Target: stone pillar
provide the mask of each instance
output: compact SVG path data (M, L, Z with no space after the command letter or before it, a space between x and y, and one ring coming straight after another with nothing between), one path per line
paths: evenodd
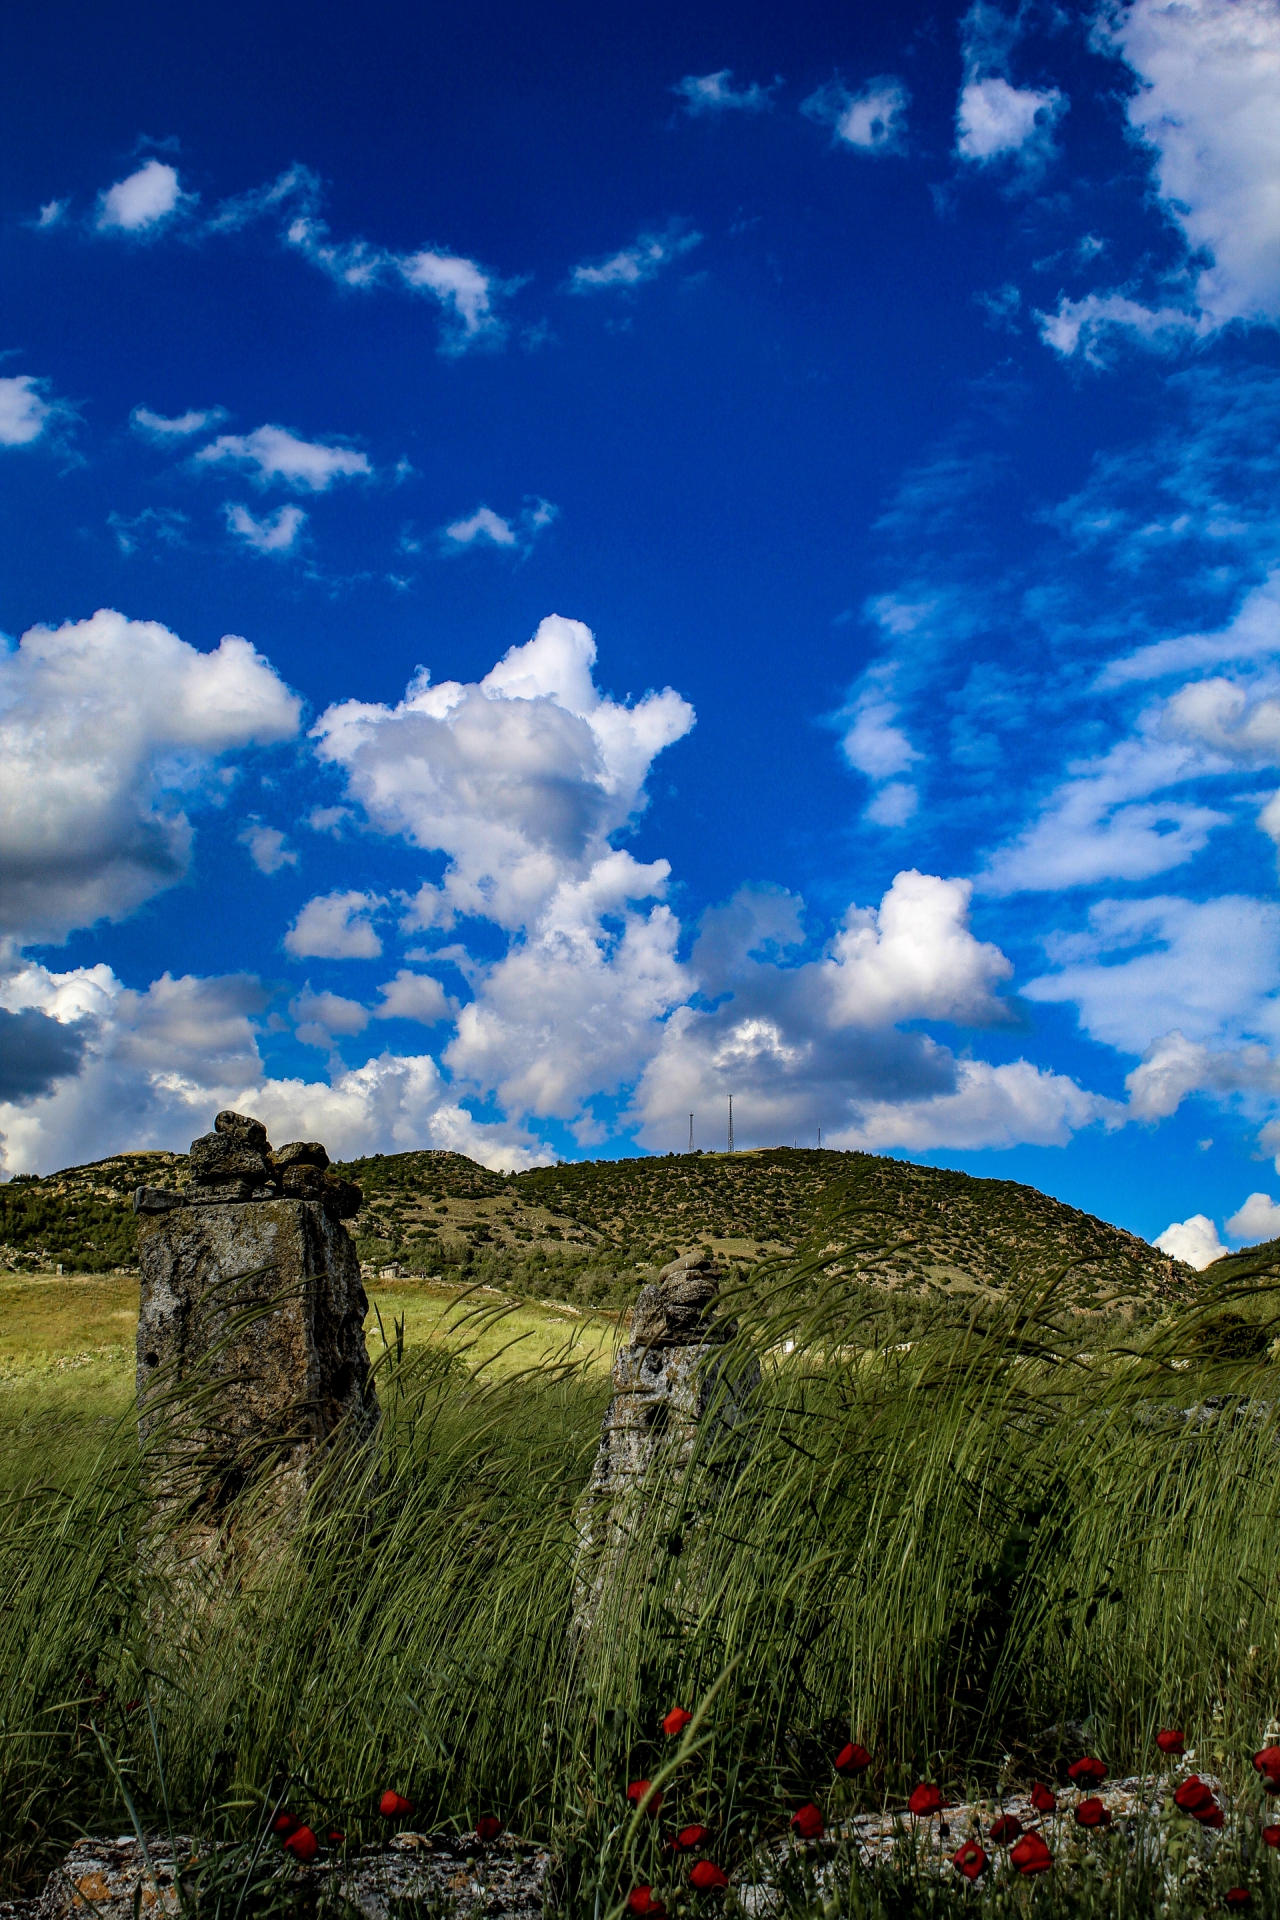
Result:
M141 1291L136 1357L139 1428L154 1496L173 1521L184 1511L197 1529L218 1529L222 1510L246 1487L263 1482L277 1506L292 1507L316 1477L338 1432L356 1443L370 1438L379 1417L362 1327L367 1308L355 1247L343 1223L360 1205L359 1189L328 1171L327 1154L317 1143L296 1143L273 1152L261 1122L222 1112L213 1132L192 1143L189 1186L176 1190L138 1189Z
M720 1417L727 1427L736 1424L742 1401L759 1380L756 1368L727 1399L720 1381L716 1354L737 1329L714 1320L721 1275L710 1256L693 1252L671 1263L640 1294L633 1313L629 1343L619 1351L612 1371L613 1396L604 1417L596 1463L580 1509L579 1546L575 1592L575 1625L579 1635L590 1628L605 1590L621 1575L631 1540L650 1517L645 1488L657 1468L674 1479L690 1462L701 1426L715 1397L721 1399Z

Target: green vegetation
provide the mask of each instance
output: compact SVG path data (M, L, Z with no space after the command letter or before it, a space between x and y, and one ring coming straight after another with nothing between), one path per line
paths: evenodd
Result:
M470 1825L482 1811L555 1842L564 1862L564 1910L605 1918L640 1880L659 1888L673 1914L711 1912L665 1844L681 1824L707 1825L715 1858L731 1869L785 1842L790 1812L816 1798L827 1813L895 1803L922 1777L951 1790L1049 1776L1086 1744L1117 1773L1151 1767L1155 1727L1179 1723L1232 1797L1257 1796L1248 1762L1280 1697L1280 1490L1279 1291L1267 1262L1175 1297L1143 1294L1144 1314L1079 1308L1085 1260L986 1268L963 1292L954 1277L892 1285L904 1249L894 1190L829 1192L800 1252L747 1268L722 1305L740 1328L718 1362L719 1392L762 1370L737 1424L710 1418L692 1463L657 1471L631 1515L626 1548L585 1642L572 1634L577 1501L590 1470L607 1389L596 1346L541 1353L530 1367L494 1367L506 1331L531 1309L477 1293L455 1307L453 1325L374 1341L384 1422L376 1468L364 1476L337 1461L291 1537L258 1525L252 1487L232 1514L233 1547L176 1575L171 1557L144 1550L137 1461L130 1427L82 1433L55 1475L28 1449L0 1537L0 1859L9 1886L33 1885L78 1830L124 1831L116 1767L146 1818L162 1826L165 1795L181 1830L242 1837L282 1800L318 1827L337 1824L354 1844L381 1836L376 1797L389 1786L415 1800L418 1824ZM1098 1872L973 1891L902 1873L819 1893L796 1865L789 1912L1204 1913L1236 1882L1254 1888L1255 1911L1280 1912L1272 1864L1231 1844L1204 1879L1146 1853L1123 1866L1097 1841ZM625 1783L662 1774L665 1801L658 1821L627 1816ZM874 1766L858 1785L835 1781L830 1758L850 1735L871 1749ZM703 1711L681 1744L662 1738L660 1717L676 1701ZM904 1303L919 1325L902 1338Z

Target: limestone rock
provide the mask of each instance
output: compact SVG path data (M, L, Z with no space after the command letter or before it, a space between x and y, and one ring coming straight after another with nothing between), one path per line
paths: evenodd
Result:
M193 1183L210 1184L238 1178L249 1179L253 1185L262 1182L268 1173L267 1162L262 1151L247 1146L234 1136L215 1130L191 1142L190 1151L190 1170Z
M178 1190L141 1187L134 1192L133 1207L135 1214L152 1213L161 1213L186 1204L186 1194Z
M296 1141L269 1152L269 1158L272 1166L278 1171L301 1166L310 1166L323 1170L329 1166L329 1156L321 1143Z
M270 1152L265 1125L255 1118L239 1114L230 1110L224 1110L215 1117L214 1131L249 1150L264 1153Z

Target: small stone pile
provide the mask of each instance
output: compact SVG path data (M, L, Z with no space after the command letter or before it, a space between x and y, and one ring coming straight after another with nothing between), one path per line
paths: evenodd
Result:
M228 1110L217 1114L212 1131L191 1142L189 1159L190 1185L181 1190L140 1187L134 1197L135 1213L161 1213L179 1206L238 1204L284 1199L319 1200L332 1220L354 1218L363 1200L360 1188L331 1170L327 1152L321 1143L297 1141L273 1150L262 1121Z

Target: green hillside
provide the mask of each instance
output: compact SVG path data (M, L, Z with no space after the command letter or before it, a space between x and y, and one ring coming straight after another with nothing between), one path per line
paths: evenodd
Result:
M390 1269L483 1281L522 1296L601 1306L626 1306L653 1271L678 1253L705 1246L742 1271L839 1245L844 1265L878 1287L911 1295L1007 1288L1061 1274L1077 1311L1102 1311L1181 1295L1195 1276L1145 1242L1031 1188L861 1153L776 1149L564 1164L504 1177L452 1152L422 1151L353 1159L340 1169L362 1186L366 1200L353 1225L361 1260L378 1273ZM138 1152L37 1179L19 1179L0 1189L0 1259L13 1270L105 1271L133 1264L135 1240L130 1198L136 1184L183 1185L185 1156Z

